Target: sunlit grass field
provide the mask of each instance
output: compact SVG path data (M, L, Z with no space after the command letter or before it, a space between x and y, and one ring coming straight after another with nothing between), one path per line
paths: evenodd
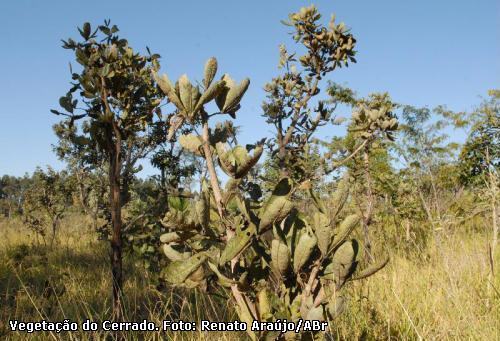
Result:
M345 313L329 324L331 338L344 340L500 340L500 269L497 265L495 281L488 286L489 264L487 254L488 233L457 231L429 239L425 248L408 253L391 247L391 261L384 270L364 281L354 283L350 289L350 299ZM8 320L14 319L25 321L61 321L68 319L81 323L87 319L100 322L111 315L111 305L108 246L89 230L85 217L73 214L66 218L59 232L57 245L51 249L39 241L15 219L0 221L0 339L15 340L101 340L113 338L111 332L41 333L30 334L10 331ZM125 261L125 315L127 321L141 321L145 319L156 322L159 327L164 319L227 321L236 319L231 303L221 295L209 295L155 285L149 273L128 256ZM197 332L180 333L150 332L129 332L124 335L127 339L148 340L228 340L247 339L246 334L239 332ZM496 264L500 264L500 253L496 252Z

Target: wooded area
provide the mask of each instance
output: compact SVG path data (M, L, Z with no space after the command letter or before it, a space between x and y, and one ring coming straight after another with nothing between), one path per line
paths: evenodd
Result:
M79 30L79 37L63 40L63 48L74 54L69 90L51 112L62 119L53 128L59 142L53 150L67 167L61 171L43 167L22 177L3 175L0 179L0 336L37 339L41 336L10 332L7 320L70 320L159 321L167 319L230 321L318 320L331 322L326 333L233 332L217 333L187 332L175 335L162 332L118 333L101 331L78 335L43 333L48 338L103 339L107 338L156 339L163 337L195 339L294 339L476 339L493 340L499 338L500 288L498 239L500 143L500 90L491 89L471 112L454 112L443 105L432 109L393 101L389 93L374 93L362 98L355 90L334 82L336 70L356 64L356 37L333 17L326 22L313 5L291 14L286 22L293 35L279 48L279 67L265 86L231 78L214 57L209 59L192 81L184 74L175 82L160 70L161 56L148 50L143 54L132 48L110 21L96 27L86 22ZM248 86L264 86L267 96L260 107L273 137L258 137L250 144L238 145L238 127L235 122ZM156 176L142 177L138 175L147 161L157 170ZM458 143L452 135L458 130L467 133L465 143ZM332 138L324 138L324 129L344 130ZM165 64L163 70L172 70L177 66Z

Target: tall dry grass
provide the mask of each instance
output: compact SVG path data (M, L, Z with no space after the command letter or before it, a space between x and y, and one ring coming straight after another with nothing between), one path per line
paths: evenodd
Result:
M482 234L471 235L458 234L442 238L439 244L433 238L429 243L421 260L417 261L395 254L388 265L384 270L352 289L355 299L363 304L351 303L349 311L338 323L338 334L340 338L355 339L366 337L370 339L447 340L500 340L500 297L498 292L488 293L487 279L489 271L487 252L487 238ZM500 289L500 277L496 275L494 287ZM497 275L500 268L498 264L500 258L497 252Z
M399 251L393 253L389 264L384 270L367 280L355 283L349 290L350 300L345 314L329 324L333 339L352 340L499 340L500 297L497 290L500 286L499 269L500 253L496 253L497 269L492 291L487 291L488 260L486 251L487 239L486 233L468 231L431 239L417 256ZM57 334L53 333L31 334L10 332L8 319L27 321L43 320L60 321L66 318L82 323L85 319L100 321L110 316L111 303L107 245L95 236L84 217L72 215L65 220L60 232L57 246L52 249L47 248L17 220L0 220L0 338L11 340L100 340L113 337L107 332ZM129 257L124 261L127 277L125 284L125 315L127 320L136 321L147 319L161 325L162 320L169 319L226 321L236 319L231 304L222 297L154 286L151 276ZM126 339L167 340L234 340L247 337L240 333L210 333L197 331L190 333L125 333Z

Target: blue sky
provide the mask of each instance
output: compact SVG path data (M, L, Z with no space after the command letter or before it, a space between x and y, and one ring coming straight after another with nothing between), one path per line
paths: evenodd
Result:
M283 41L292 51L293 45L287 33L289 29L278 22L310 1L231 1L227 0L201 1L42 1L12 0L0 2L0 41L2 45L0 56L0 174L20 175L33 171L37 165L62 167L53 153L51 145L56 142L51 126L59 119L48 111L57 107L58 98L67 91L70 79L68 64L73 57L70 51L61 48L60 38L78 37L76 27L87 21L96 25L108 18L117 25L133 47L144 51L147 45L162 56L162 70L174 79L185 72L193 79L201 79L204 62L211 56L217 56L220 70L228 73L238 80L248 76L251 83L235 124L242 126L241 143L251 142L271 133L261 116L260 106L264 97L263 85L277 74L278 46ZM452 110L471 110L490 89L500 87L500 2L492 0L464 1L440 0L394 1L315 1L326 23L332 12L349 26L357 39L358 63L331 76L331 80L350 86L362 95L377 91L388 91L396 102L432 107L444 103ZM150 174L154 171L147 167L144 174ZM330 137L335 131L324 131Z

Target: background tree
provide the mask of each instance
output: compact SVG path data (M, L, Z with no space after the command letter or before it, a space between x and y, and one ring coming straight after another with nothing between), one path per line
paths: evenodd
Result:
M280 45L280 67L284 70L283 74L272 79L265 87L267 98L262 106L267 123L272 124L276 130L276 135L268 144L271 158L276 158L280 176L290 176L293 180L298 182L313 178L315 171L305 165L311 163L306 161L312 153L308 153L313 135L319 127L328 124L332 119L331 115L335 107L331 106L327 97L321 100L317 97L320 92L320 82L326 75L343 66L348 66L349 62L356 62L354 49L356 40L343 23L335 24L335 19L332 15L328 28L322 26L319 22L321 16L313 5L290 15L289 20L285 24L293 28L293 39L306 49L306 53L299 57L294 53L289 53L285 45ZM304 173L308 168L312 174Z
M163 128L159 106L162 98L151 75L151 71L158 68L158 55L154 54L142 55L131 48L127 40L117 36L118 28L108 21L93 31L91 25L86 22L79 31L83 39L80 43L70 39L63 41L63 47L74 51L76 60L81 66L80 72L72 72L72 87L65 96L60 98L59 102L65 113L53 109L54 114L67 116L65 123L68 130L81 119L82 123L76 140L84 146L86 152L97 149L106 162L109 190L109 205L112 229L111 244L111 260L113 283L113 317L118 320L122 318L122 285L123 281L122 258L122 207L129 197L129 185L133 175L137 170L136 163L148 153L162 135L152 133Z
M394 141L393 133L398 127L398 121L393 111L395 106L388 94L383 94L371 94L368 99L357 100L355 104L351 122L348 128L349 132L345 140L345 145L352 157L346 165L356 179L363 179L363 182L357 181L360 188L355 198L362 218L363 234L365 253L365 260L370 263L375 259L372 253L372 244L370 234L370 228L377 199L375 195L383 193L375 189L385 187L391 174L390 158L387 151L388 147L385 141Z
M408 105L401 105L400 131L397 145L394 145L394 149L400 160L400 166L406 169L407 175L411 173L411 178L407 178L415 186L421 206L427 217L428 222L436 232L447 227L444 212L453 204L454 200L452 196L442 196L447 192L445 188L441 188L436 178L440 167L451 162L459 146L456 142L451 142L444 130L448 128L462 127L465 123L462 113L454 113L441 106L431 110L427 108L418 108Z
M173 138L160 144L157 149L151 157L151 164L160 171L159 176L154 176L157 178L159 187L163 190L161 191L167 201L169 192L178 194L185 190L189 192L189 185L193 176L201 170L201 166L194 157L183 149L179 147L177 138ZM193 130L185 128L176 135L183 134L189 134Z
M24 198L24 194L30 183L30 178L26 175L22 177L18 177L6 175L3 175L0 179L0 212L8 218L12 218L16 214L22 214L22 206Z
M489 98L485 100L477 109L470 114L470 128L469 135L461 151L460 156L461 181L464 183L471 183L480 179L481 175L487 174L490 168L497 169L500 167L500 90L491 90L489 93Z
M81 209L91 218L92 224L92 230L96 231L108 232L108 227L110 212L109 207L106 203L106 195L108 192L109 186L106 179L107 165L105 156L94 141L89 137L82 134L78 134L77 127L73 125L68 126L66 122L60 122L52 127L59 140L57 145L53 146L55 152L59 159L65 161L70 175L69 179L74 187ZM100 218L106 222L104 226L99 225ZM84 123L81 129L85 130L88 128L88 124Z
M52 247L56 238L56 233L61 220L66 213L68 208L72 205L72 190L69 184L67 175L65 171L58 173L49 167L46 172L39 168L34 172L31 184L24 195L23 206L23 215L24 221L32 230L41 235L44 239L48 228L51 232L50 246Z
M155 178L150 177L145 179L136 178L131 184L131 192L130 199L124 207L123 222L123 231L124 251L129 254L136 264L141 265L146 276L153 275L152 277L156 279L162 264L163 257L160 257L157 251L160 246L160 235L165 231L159 220L167 213L168 205L167 197L163 189Z
M471 115L471 127L469 135L461 151L459 159L459 165L461 173L461 181L467 185L476 184L485 195L478 195L479 200L484 201L489 201L489 205L491 209L491 216L492 236L488 251L490 264L490 271L488 280L490 290L493 285L493 280L495 273L495 252L498 241L498 223L499 217L498 206L499 197L500 141L500 90L491 90L488 97Z

